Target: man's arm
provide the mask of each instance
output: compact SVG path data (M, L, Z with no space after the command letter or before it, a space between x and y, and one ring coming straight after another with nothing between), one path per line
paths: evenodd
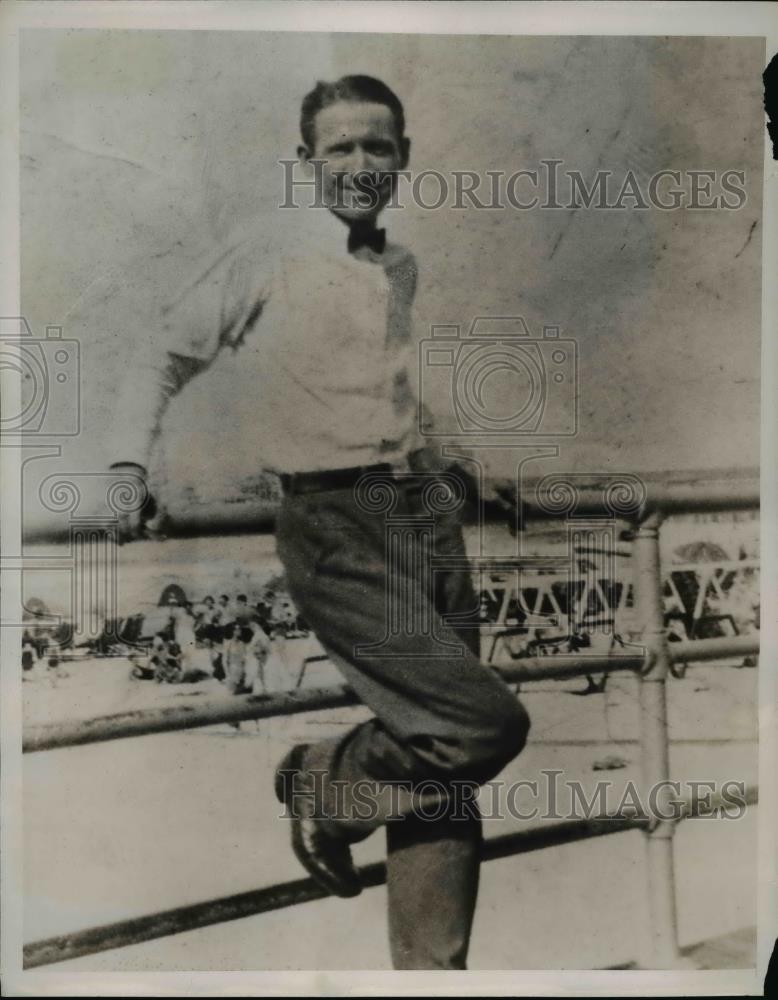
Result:
M120 388L115 410L112 471L146 479L150 456L165 412L171 400L193 378L211 365L222 347L238 345L249 323L256 318L267 295L268 282L256 260L256 245L243 243L198 270L195 277L150 321L158 327L148 332L152 336L138 334L133 357ZM146 505L128 514L120 523L120 536L126 540L139 537L153 501L147 501Z
M117 429L114 450L118 457L111 467L129 465L146 470L154 441L158 433L162 417L170 401L194 376L209 366L210 360L184 357L160 350L149 352L128 372L121 388L115 413Z
M143 359L128 372L120 389L115 412L115 430L113 436L113 450L118 459L109 466L110 471L118 475L142 481L144 498L137 508L121 513L119 517L119 541L128 541L142 537L144 533L144 524L156 513L156 502L148 492L147 481L150 454L164 413L170 401L197 372L203 370L208 363L197 359L183 358L159 351L145 352Z

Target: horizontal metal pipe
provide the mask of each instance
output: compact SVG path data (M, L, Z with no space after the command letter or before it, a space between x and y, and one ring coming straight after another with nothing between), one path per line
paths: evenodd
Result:
M194 704L180 704L148 709L141 709L88 719L43 724L26 728L23 739L23 751L27 753L207 726L223 723L262 719L358 705L360 700L346 684L327 688L300 689L271 695L241 695L228 700L220 698ZM644 661L641 655L582 656L578 654L559 654L550 656L521 659L495 668L507 682L527 682L641 668ZM669 644L673 661L701 661L759 653L758 634L731 638L709 639Z
M30 943L23 947L24 968L29 969L160 938L324 898L330 894L311 879L301 879L276 885L83 930ZM489 861L611 834L649 827L649 818L641 815L621 815L559 821L487 839L482 846L482 861ZM386 868L382 861L359 869L364 889L385 884ZM687 801L683 818L700 815L723 804L720 797L712 797L708 808L692 810L692 801ZM758 801L757 789L748 788L744 799L751 806Z
M759 633L751 633L743 635L728 637L718 637L669 643L669 654L672 662L688 662L721 660L749 655L758 655L760 647Z
M45 724L26 728L23 738L23 752L32 752L201 727L227 722L237 722L337 708L359 704L359 700L352 690L345 685L337 685L332 687L297 690L275 695L240 695L230 699L218 698L194 704L181 704L149 709L141 709L87 719Z
M632 480L641 483L645 490L644 512L661 509L667 512L723 510L758 508L760 503L759 471L754 468L721 472L697 472L686 475L653 473L643 475L635 474ZM266 501L242 500L239 504L221 501L169 509L166 530L187 534L210 533L239 529L243 524L267 528L273 521L274 505ZM618 479L619 475L595 476L562 475L552 477L553 484L570 481L575 491L575 509L577 513L609 513L612 509L606 498L606 490ZM522 485L521 499L528 514L544 518L565 517L569 511L558 509L557 487L545 479L530 479ZM486 516L503 517L498 508L487 507Z
M242 499L235 502L213 500L193 505L185 505L181 503L166 510L164 521L160 526L164 534L182 537L197 537L205 535L216 535L246 532L268 532L273 531L281 500L275 502L263 500Z
M28 969L142 942L325 898L330 894L309 878L281 884L165 911L35 942L24 946L24 968ZM647 821L640 817L598 821L573 820L556 823L550 828L542 827L509 834L486 841L483 848L483 860L490 860L603 835L644 827ZM386 882L386 863L380 862L360 868L361 881L365 888L381 885Z
M645 493L645 501L640 507L640 517L658 508L668 513L759 508L760 499L759 474L755 468L717 472L703 471L680 475L676 473L652 473L628 477L631 483L639 482ZM193 504L178 497L166 498L165 522L160 527L166 536L200 536L270 531L278 508L278 501L254 498L200 502ZM619 477L615 475L603 476L569 475L553 476L553 486L550 478L530 480L521 484L521 497L524 513L531 519L566 518L570 512L568 508L559 504L558 484L570 481L575 497L575 513L580 514L614 514L614 509L607 492ZM26 544L67 542L69 538L69 520L64 516L47 514L32 525L28 519L25 537ZM501 508L487 504L482 514L489 520L504 520L505 515ZM629 510L624 516L628 519L636 517L638 512Z
M584 676L589 674L608 673L616 671L640 669L644 662L643 654L637 651L630 654L625 653L594 655L588 655L580 653L559 653L546 656L521 658L512 663L491 664L506 682L528 682L546 679L555 679Z
M641 480L645 489L645 499L639 510L639 518L656 511L671 513L756 509L760 507L760 488L758 474L750 472L742 478L714 480L702 478L685 481L658 481L648 477ZM530 484L520 498L530 516L544 519L569 515L569 509L555 511L554 495ZM605 499L603 487L584 484L577 489L574 508L576 514L612 514L615 510ZM636 519L632 511L624 512L625 519Z
M345 684L326 688L302 689L270 695L240 695L227 700L219 698L192 704L181 704L136 710L88 719L43 724L26 728L23 739L23 752L34 752L233 722L261 719L352 706L361 703L355 693ZM508 681L527 681L572 676L622 669L636 669L643 663L640 656L582 658L578 656L564 655L526 659L499 668L500 674Z

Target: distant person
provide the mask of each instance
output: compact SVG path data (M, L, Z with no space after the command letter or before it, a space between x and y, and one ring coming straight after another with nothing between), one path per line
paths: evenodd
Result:
M226 680L226 672L224 662L224 647L226 634L234 619L234 612L228 595L222 593L217 602L212 616L213 628L212 632L214 653L212 660L214 677L218 680Z
M256 615L256 619L266 632L269 631L272 605L267 598L266 592L260 597L255 606Z
M161 630L153 636L150 652L149 661L149 666L153 668L154 678L158 683L168 682L171 676L171 665L168 661L169 654L168 651L170 641L168 637L167 630Z
M254 610L249 606L246 594L239 594L236 598L234 613L234 621L241 625L246 625L255 618Z
M31 671L34 667L36 662L36 654L35 649L31 642L25 641L22 647L22 652L21 659L23 672Z
M248 689L245 683L247 658L249 647L253 639L253 630L249 624L242 624L236 620L226 627L223 648L223 663L225 674L225 684L232 693L247 693Z
M156 673L156 679L158 682L173 683L178 683L181 679L182 675L181 654L180 646L174 641L167 641L162 655L160 664Z
M230 623L234 620L234 611L229 596L225 594L221 594L218 600L217 606L218 620L222 625L226 625Z
M182 673L186 673L194 667L196 645L196 641L193 618L186 607L182 607L175 596L170 596L168 603L172 636L173 641L178 645L180 652L180 661Z
M290 638L294 636L297 613L290 598L286 597L280 597L276 602L273 611L273 615L277 631L280 631L285 637Z
M265 668L273 650L272 640L260 623L256 621L251 646L251 650L256 666L252 678L251 689L253 694L263 694L269 692L268 680L266 676Z
M194 613L195 621L195 634L198 641L210 646L213 642L213 638L215 603L214 599L211 595L207 595L195 609Z
M28 640L33 646L38 660L42 659L46 650L48 643L48 633L45 625L37 623L33 626L31 634L27 629L24 633L29 637Z
M59 679L63 679L69 676L68 672L63 669L61 665L61 661L58 650L53 646L48 649L47 664L47 677L52 686L56 686Z
M221 678L230 692L234 694L242 693L242 685L245 669L245 649L237 635L238 627L234 621L220 628L221 639L219 659ZM237 733L241 728L240 720L228 723Z
M272 644L270 639L257 621L248 620L245 625L236 620L230 627L230 632L225 641L225 668L227 688L234 694L263 693L265 689L264 667L272 649Z

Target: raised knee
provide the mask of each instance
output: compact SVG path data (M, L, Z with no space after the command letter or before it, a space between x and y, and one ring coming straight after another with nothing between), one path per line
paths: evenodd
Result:
M471 777L479 781L489 780L518 755L525 746L530 726L529 717L523 705L506 691L506 697L486 707L453 737L446 739L438 738L416 742L414 749L419 763L431 768L431 772L438 775Z
M505 705L499 712L495 721L495 729L493 741L495 760L503 766L515 758L525 747L530 727L530 720L527 711L517 698L506 699Z
M482 716L476 739L471 742L472 765L482 773L487 775L487 780L492 778L520 753L526 744L530 726L530 720L525 708L507 689L505 695L489 706L489 711Z

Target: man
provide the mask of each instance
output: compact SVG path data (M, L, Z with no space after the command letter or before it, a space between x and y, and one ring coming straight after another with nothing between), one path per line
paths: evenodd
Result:
M266 633L270 631L271 625L271 620L272 604L266 593L260 597L255 607L256 609L257 621Z
M273 617L277 631L287 638L291 638L295 635L296 613L291 601L287 598L282 597L275 602L273 610Z
M197 640L210 647L212 640L213 621L215 609L215 603L214 598L210 595L206 595L200 604L195 607L193 612L195 620L195 635Z
M224 650L225 684L233 694L255 693L264 693L266 689L264 668L272 649L271 641L258 622L254 620L247 620L244 624L234 623L228 627L228 634L225 639Z
M386 825L390 945L396 969L464 968L477 892L481 825L474 803L460 815L446 804L433 823L420 816L406 796L401 810L386 790L413 790L430 778L447 788L460 779L480 784L495 776L523 747L529 727L527 715L507 686L478 660L478 632L467 628L458 633L441 619L443 614L473 615L477 604L465 569L435 576L434 586L419 591L417 578L396 577L388 561L384 515L358 499L358 484L373 474L386 477L397 496L397 510L411 518L423 511L424 473L436 466L418 438L411 314L417 271L413 254L388 240L375 223L410 155L402 103L384 83L366 76L352 76L318 86L302 101L300 157L313 172L326 208L279 212L280 245L270 251L264 238L248 240L222 255L173 297L143 358L144 367L120 406L123 460L113 468L143 475L164 403L225 346L232 347L247 375L254 426L270 429L247 460L280 473L284 497L277 525L277 543L292 599L334 662L376 717L336 739L294 749L276 773L276 794L290 809L294 853L314 878L336 895L354 896L362 889L348 846ZM386 634L387 594L413 591L420 618L434 627L390 635L379 656L369 652ZM436 539L438 551L463 556L461 529L453 517L439 516ZM357 793L367 787L374 791L367 814L355 808ZM131 535L141 531L140 517L131 515L124 528ZM372 182L371 198L357 197L366 175ZM452 652L442 659L441 642Z
M254 620L254 611L250 607L248 603L248 599L246 594L238 594L236 598L234 614L234 621L240 625L245 626L250 622Z
M225 639L235 618L228 594L221 594L218 603L212 613L212 646L211 655L213 675L215 679L222 681L226 679L224 663L224 653Z
M229 595L225 594L220 594L218 601L217 610L220 616L220 620L226 623L233 620L233 611Z
M233 621L225 628L223 651L223 662L225 674L225 683L231 692L236 694L252 692L260 667L266 658L265 639L269 651L269 641L257 623L255 612L250 608L246 594L239 594L236 599Z
M188 608L181 605L175 595L171 595L168 601L169 623L171 638L177 645L180 651L181 674L187 674L192 668L193 662L196 658L196 641L193 618Z
M25 633L22 646L22 669L24 673L30 671L34 668L36 661L36 656L34 647L32 643L27 637L27 633Z
M150 653L149 664L154 670L154 679L159 683L178 683L181 677L180 648L174 639L170 638L168 630L164 630L156 633L153 638Z

